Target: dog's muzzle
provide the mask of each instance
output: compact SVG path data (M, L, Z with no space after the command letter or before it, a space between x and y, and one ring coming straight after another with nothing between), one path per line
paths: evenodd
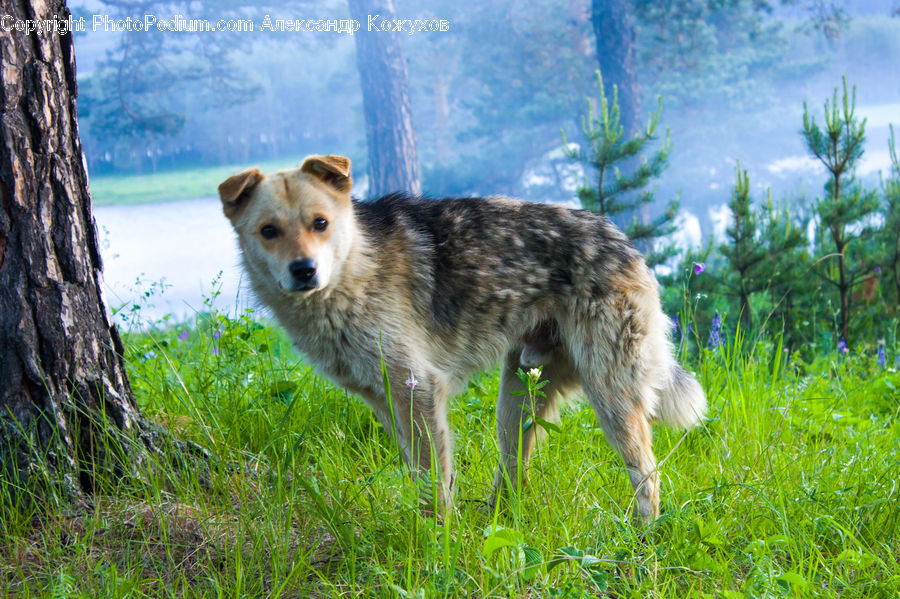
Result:
M308 291L313 289L317 286L316 267L316 263L311 259L307 258L293 261L289 264L288 268L293 279L292 291Z

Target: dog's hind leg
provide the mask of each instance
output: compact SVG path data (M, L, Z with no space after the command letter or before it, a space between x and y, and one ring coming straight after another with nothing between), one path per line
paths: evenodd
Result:
M552 420L557 416L560 400L567 390L578 383L567 356L561 347L555 348L544 356L545 360L540 380L548 382L535 397L528 397L526 386L516 373L522 366L521 361L522 347L517 347L508 352L503 365L497 407L497 432L501 458L494 485L494 502L510 485L514 491L524 485L527 466L533 449L544 431L535 419Z
M601 382L591 377L585 377L582 382L584 390L598 418L608 441L622 457L633 489L636 503L634 513L646 523L653 521L659 514L659 485L655 457L652 450L652 440L650 424L646 413L643 393L652 393L651 388L642 389L640 384L623 386L613 375Z

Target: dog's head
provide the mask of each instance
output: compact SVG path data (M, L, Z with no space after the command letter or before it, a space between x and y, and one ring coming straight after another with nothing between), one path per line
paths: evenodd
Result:
M252 277L265 277L267 281L254 281L255 284L274 284L283 291L306 295L335 283L351 249L354 227L352 214L350 160L343 156L328 155L307 157L300 168L264 175L257 169L251 169L228 178L218 188L224 211L238 235L245 262Z

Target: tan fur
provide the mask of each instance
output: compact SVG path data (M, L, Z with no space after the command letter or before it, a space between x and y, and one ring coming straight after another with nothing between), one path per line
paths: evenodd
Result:
M236 217L241 207L239 200L244 191L253 188L263 177L262 173L257 169L251 169L231 177L219 185L218 189L223 205L223 210L226 216L232 220Z
M538 426L520 430L527 417L555 418L561 398L583 389L610 442L622 456L636 493L636 514L650 520L658 514L658 478L651 444L650 421L662 419L685 427L698 423L705 407L705 396L696 381L673 361L668 320L660 309L657 281L633 246L608 220L590 213L499 198L432 201L397 196L364 203L351 200L350 159L330 155L309 157L300 168L264 176L254 169L232 176L219 187L224 210L237 232L245 269L259 301L270 308L297 346L321 371L365 400L420 474L437 469L439 498L449 499L453 487L452 440L447 421L448 400L474 370L491 366L504 357L497 411L497 431L502 460L495 479L495 494L522 484ZM516 371L542 362L546 396L528 406ZM392 398L386 397L381 375L381 354L391 382ZM412 391L403 383L416 379ZM522 473L518 471L520 437Z

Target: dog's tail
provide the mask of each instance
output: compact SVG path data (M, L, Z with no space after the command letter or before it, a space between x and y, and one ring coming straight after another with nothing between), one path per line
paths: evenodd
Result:
M707 404L705 393L695 378L672 359L669 371L669 379L659 391L659 401L655 415L656 419L681 428L690 428L698 424L706 412Z

